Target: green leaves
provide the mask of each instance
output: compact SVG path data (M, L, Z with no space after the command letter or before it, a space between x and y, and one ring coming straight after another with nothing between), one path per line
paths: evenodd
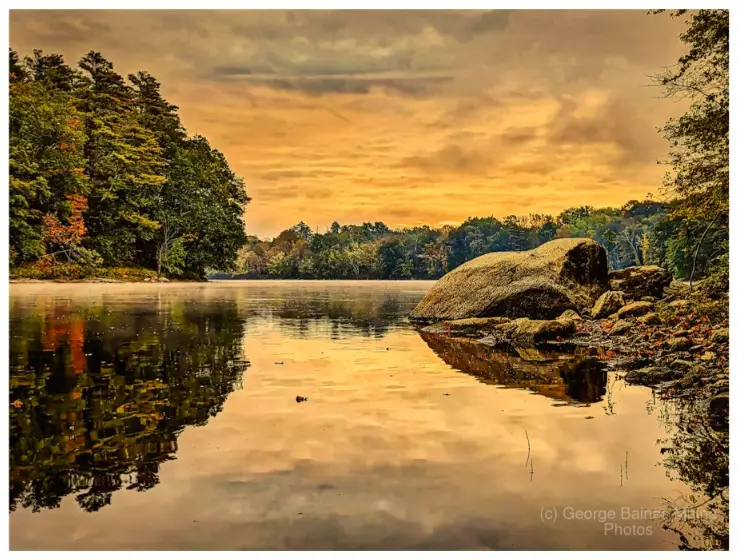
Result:
M673 170L665 179L664 184L670 193L680 198L678 214L689 220L710 220L718 213L728 215L729 165L729 16L727 10L699 10L687 18L687 31L681 35L681 40L689 46L689 51L681 57L675 67L655 77L656 83L664 87L667 96L689 100L690 106L686 113L667 122L662 131L671 148L667 162ZM686 12L678 12L673 16L683 16Z
M129 75L129 85L114 69L113 64L93 50L80 59L78 70L68 67L60 55L45 55L38 50L21 62L16 52L10 50L11 91L10 152L11 252L14 264L32 263L57 248L43 240L42 218L49 215L63 229L67 214L65 201L73 196L84 195L88 206L83 219L86 237L76 247L76 254L100 255L105 266L134 265L164 269L167 273L203 276L207 267L230 268L245 237L242 215L248 200L242 180L234 175L223 155L201 137L188 138L180 122L176 107L161 97L159 82L145 71ZM171 233L165 239L163 224L168 222Z

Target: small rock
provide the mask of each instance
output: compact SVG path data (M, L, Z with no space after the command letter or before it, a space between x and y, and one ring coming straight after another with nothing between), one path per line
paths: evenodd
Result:
M513 344L520 347L531 346L551 340L571 335L575 330L574 322L569 320L533 320L525 318L520 318L505 324L501 326L505 335L508 336Z
M687 338L683 337L674 337L666 340L665 344L667 348L673 351L681 351L689 349L692 345L691 341Z
M277 361L276 360L275 365L282 365L285 363L282 361Z
M296 402L299 403L304 402L308 400L308 398L303 396L296 396Z
M626 317L639 316L647 314L653 310L653 304L642 301L637 301L621 307L617 312L618 317L622 319Z
M427 326L422 329L425 332L436 334L446 334L469 337L483 336L491 331L495 327L501 324L508 323L510 319L502 317L489 317L487 318L471 318L456 320L445 321Z
M681 359L675 359L671 364L672 367L680 368L686 370L691 368L694 364L693 362L687 360Z
M649 303L654 303L658 301L658 298L653 296L647 296L649 295L639 298L640 301L651 302Z
M629 320L621 319L616 322L611 329L609 333L612 336L624 334L628 332L633 327L633 323Z
M591 315L594 319L607 317L608 316L622 308L626 304L625 295L622 291L606 291L596 301L591 311Z
M639 322L645 325L657 325L661 323L660 317L656 312L651 312L644 315L639 318Z
M169 282L171 281L167 278L165 277L161 277L157 279L158 282L165 283Z
M667 305L677 310L688 306L691 303L687 300L681 300L677 299L679 300L674 300L668 303Z
M710 351L706 351L698 358L701 360L706 361L710 361L715 359L716 355L715 353Z
M719 343L723 343L729 341L729 336L728 329L723 328L713 330L710 337L713 342Z
M569 320L577 322L582 320L581 316L575 311L570 309L563 312L558 318L558 320Z

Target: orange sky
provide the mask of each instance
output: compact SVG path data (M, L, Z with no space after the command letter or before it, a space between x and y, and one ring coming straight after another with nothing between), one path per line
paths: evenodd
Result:
M323 231L334 220L344 223L381 220L393 227L458 223L470 216L555 213L572 204L614 205L658 191L664 169L655 163L666 152L666 143L655 130L681 108L650 86L650 75L675 62L684 49L678 38L683 23L663 15L651 16L642 11L239 11L10 11L10 45L24 57L34 48L63 54L72 65L89 49L101 51L122 75L144 68L161 80L166 98L178 106L188 132L201 134L226 155L233 169L242 176L253 199L246 214L247 231L269 237L301 220Z

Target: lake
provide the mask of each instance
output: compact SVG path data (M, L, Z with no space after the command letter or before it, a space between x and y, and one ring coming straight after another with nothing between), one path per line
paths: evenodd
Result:
M10 290L10 545L14 549L675 549L679 540L656 519L665 499L687 490L667 475L659 442L670 435L664 412L650 389L625 385L591 356L515 355L418 332L405 318L433 283L420 281L227 281L198 284L12 284Z

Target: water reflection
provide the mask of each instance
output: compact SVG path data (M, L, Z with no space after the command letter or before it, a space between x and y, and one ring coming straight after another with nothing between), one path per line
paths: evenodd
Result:
M404 319L429 287L427 283L239 282L180 285L13 285L11 297L11 400L19 403L10 412L11 546L15 549L473 549L640 549L676 547L677 539L657 526L644 535L607 535L601 523L562 520L546 526L539 513L547 504L585 509L661 508L660 498L688 490L683 481L670 481L660 463L658 439L666 436L656 414L648 409L649 389L610 382L615 413L601 413L610 395L604 372L591 357L523 351L517 356L419 335ZM630 460L630 479L618 480L618 467ZM251 360L250 374L240 381L246 354ZM527 388L547 398L495 386ZM524 463L528 450L535 468Z
M689 491L669 497L666 501L667 510L665 526L679 535L681 543L679 548L697 550L729 550L729 444L728 421L724 427L712 422L708 403L702 400L684 402L676 401L664 403L662 415L672 436L662 442L663 465L671 475L684 482Z
M435 353L448 365L463 372L474 376L484 383L497 385L507 388L523 388L556 400L579 403L598 403L606 393L607 373L605 366L595 357L580 353L561 353L531 348L513 350L494 348L465 339L419 331L420 336Z
M320 337L339 340L355 336L382 338L394 327L406 324L406 316L421 297L419 290L404 291L400 290L391 291L379 288L383 283L336 282L332 284L332 289L317 282L307 281L297 282L287 281L270 283L264 288L260 282L251 285L250 298L239 302L246 315L263 318L278 326L285 335L300 339ZM225 288L229 288L231 283L225 282Z
M89 513L110 504L112 493L122 488L144 492L158 484L159 464L174 458L179 434L188 425L202 425L219 412L228 394L234 389L246 365L241 358L242 323L234 303L220 302L207 306L189 306L175 303L132 309L106 305L106 299L83 307L65 300L39 301L33 310L11 308L10 383L10 510L20 506L34 510L59 507L63 497L73 493L79 506Z

